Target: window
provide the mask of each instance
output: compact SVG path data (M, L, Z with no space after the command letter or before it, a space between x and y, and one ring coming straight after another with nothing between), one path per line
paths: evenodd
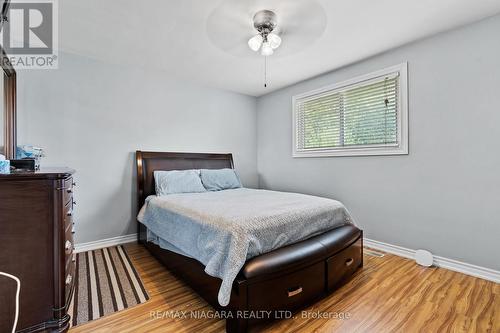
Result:
M377 155L408 154L407 93L407 63L347 81L293 97L293 157Z

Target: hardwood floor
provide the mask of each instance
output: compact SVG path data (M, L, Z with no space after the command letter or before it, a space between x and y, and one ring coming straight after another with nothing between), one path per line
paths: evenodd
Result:
M495 283L439 268L421 268L412 261L387 254L382 258L365 255L365 263L352 280L327 298L306 309L304 314L310 316L320 313L331 318L303 318L301 311L292 318L283 320L252 330L260 332L460 332L500 332L500 285ZM97 332L224 332L225 322L217 318L205 319L182 318L182 311L205 311L212 314L211 307L180 281L174 277L141 246L134 244L127 244L126 249L139 273L151 298L148 302L71 329L69 333ZM340 320L336 315L345 317Z

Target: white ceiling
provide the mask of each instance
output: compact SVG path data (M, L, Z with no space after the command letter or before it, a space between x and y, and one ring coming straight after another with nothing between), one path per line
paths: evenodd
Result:
M316 32L314 36L300 35L306 47L292 52L286 52L287 32L283 34L283 48L268 60L269 83L267 88L263 88L263 58L250 51L244 55L223 49L214 41L213 22L209 22L212 15L234 15L222 24L230 27L234 21L234 28L226 32L221 38L241 39L244 47L247 39L252 35L251 20L253 11L265 8L259 0L236 0L245 5L230 7L229 2L234 0L119 0L65 0L59 2L59 13L60 49L111 63L116 63L127 66L138 66L164 71L173 77L194 81L204 85L225 89L250 95L258 96L297 82L360 60L420 38L482 19L500 12L500 0L283 0L266 0L266 8L275 9L279 18L281 11L288 10L287 14L280 17L300 17L301 13L306 17L305 29L312 20L303 9L309 7L308 2L318 2L326 14L326 25L323 32ZM293 36L295 30L288 33L290 43L296 43L298 39Z

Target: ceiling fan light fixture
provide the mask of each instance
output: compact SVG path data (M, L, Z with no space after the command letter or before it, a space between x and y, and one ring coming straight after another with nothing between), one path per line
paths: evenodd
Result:
M263 41L263 37L259 34L258 34L249 39L248 44L248 45L250 48L252 50L256 52L259 50L262 45Z
M257 35L252 37L248 42L250 49L256 52L260 50L260 54L264 56L269 56L273 54L275 49L279 47L281 43L281 38L277 34L273 32L277 25L277 18L276 14L272 11L268 10L261 10L254 15L253 19L254 27L257 31Z
M248 44L250 49L256 52L260 50L260 54L264 57L264 87L267 87L267 57L272 55L276 49L280 46L282 40L274 31L277 25L277 16L273 11L267 10L261 10L255 14L253 18L254 28L257 30L257 34L249 39Z
M269 41L265 41L262 45L261 51L261 55L265 56L269 56L273 54L274 52L273 48L272 47L270 42Z
M269 41L270 45L273 49L277 49L280 45L281 43L281 39L277 34L270 32L267 36L267 40Z

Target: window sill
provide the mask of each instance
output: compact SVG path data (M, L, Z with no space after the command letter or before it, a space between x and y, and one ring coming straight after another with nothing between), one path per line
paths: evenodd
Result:
M292 158L322 157L331 157L354 156L375 156L398 155L408 155L408 147L402 147L399 146L395 147L390 147L358 148L351 148L327 149L320 150L298 151L292 151Z

